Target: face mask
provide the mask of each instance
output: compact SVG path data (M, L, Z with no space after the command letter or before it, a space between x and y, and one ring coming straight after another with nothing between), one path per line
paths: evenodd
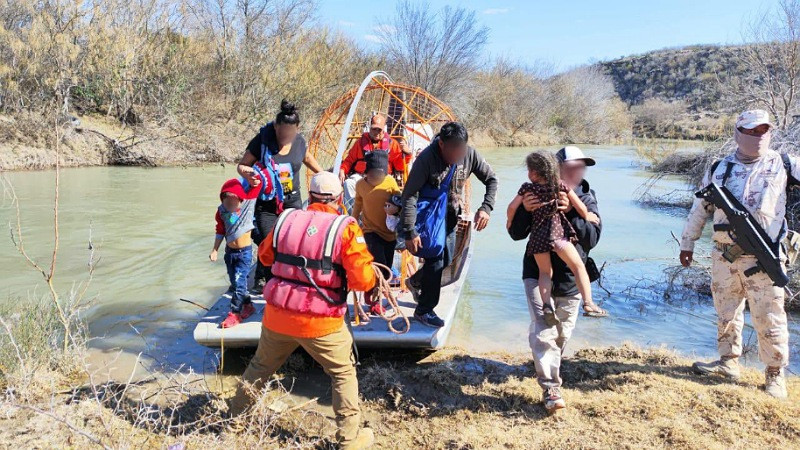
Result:
M771 130L761 136L754 136L743 134L736 128L734 137L737 144L739 152L746 157L756 158L764 154L768 150L771 139Z
M400 219L399 216L395 216L391 215L393 216L387 216L386 221L386 225L389 230L396 231Z

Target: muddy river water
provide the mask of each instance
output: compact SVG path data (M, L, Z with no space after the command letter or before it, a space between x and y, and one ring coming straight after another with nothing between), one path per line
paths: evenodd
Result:
M88 293L94 304L85 313L89 321L95 358L122 350L124 359L143 352L170 364L184 364L198 371L210 371L217 355L193 342L191 333L201 309L178 300L182 297L209 306L227 286L224 262L210 263L207 257L212 244L219 185L236 172L233 165L203 167L154 169L113 167L66 169L61 172L60 247L56 279L59 290L66 292L86 277L90 237L98 262ZM639 167L632 147L586 147L585 152L599 161L586 175L597 194L604 227L598 247L591 253L599 266L605 263L602 289L595 285L596 298L611 314L602 320L580 317L571 347L616 345L628 341L645 346L665 346L690 356L711 357L716 354L714 314L710 298L697 295L663 297L667 285L665 269L677 262L678 247L671 234L680 235L686 210L645 208L636 202L636 190L650 175ZM476 235L474 256L465 291L449 343L474 351L527 351L528 314L520 278L524 242L512 242L505 232L505 208L526 175L522 164L526 149L487 149L482 152L498 173L501 181L496 208L488 229ZM53 172L5 173L15 187L20 200L26 245L32 255L45 260L51 251ZM28 268L5 233L0 242L0 302L45 294L40 275ZM790 318L793 372L800 369L797 352L800 336L796 317ZM0 222L4 225L15 217L7 199L0 206ZM665 192L683 186L678 179L663 179L657 187ZM708 232L698 246L698 254L709 254ZM477 204L484 191L478 182L473 187L473 204ZM755 334L746 327L744 340L754 346ZM758 366L753 348L749 362Z

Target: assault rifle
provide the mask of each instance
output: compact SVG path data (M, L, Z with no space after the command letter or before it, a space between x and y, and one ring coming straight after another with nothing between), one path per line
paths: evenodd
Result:
M728 231L735 243L742 249L743 253L755 256L758 265L745 271L745 275L749 276L760 271L764 271L777 287L785 287L788 283L789 279L780 260L780 243L773 243L765 231L757 222L747 210L731 193L725 186L720 186L715 183L711 183L696 193L696 197L704 199L723 211L727 217L730 225Z

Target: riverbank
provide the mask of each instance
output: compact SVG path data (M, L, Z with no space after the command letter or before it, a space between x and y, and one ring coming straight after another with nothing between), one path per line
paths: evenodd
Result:
M144 125L128 126L112 118L100 115L85 115L62 120L57 127L46 118L36 115L25 114L14 116L0 116L0 170L40 170L55 167L56 129L60 137L61 167L81 167L110 165L155 167L160 166L189 166L216 163L227 163L237 161L250 138L257 133L259 125L220 120L215 122L189 124L166 123L159 125Z
M535 381L529 355L491 354L469 355L458 349L445 350L420 360L371 357L364 361L359 373L365 421L375 430L378 448L618 448L622 445L638 448L670 447L685 448L789 448L800 442L800 383L795 377L789 378L789 400L777 401L762 393L763 374L747 368L740 383L728 383L719 378L703 378L690 373L690 361L663 349L641 349L627 345L615 348L582 349L563 363L567 409L548 417L540 403L541 391ZM3 397L5 414L0 419L0 440L10 447L79 447L91 443L107 447L182 448L282 447L305 448L327 448L332 431L327 380L307 359L296 356L281 377L283 385L319 399L318 403L291 396L278 384L256 404L257 413L242 420L227 419L225 401L232 393L232 382L225 391L215 390L214 376L206 376L206 383L185 381L204 378L157 374L147 382L114 383L92 386L74 379L66 386L51 386L30 403L18 403Z
M75 116L61 120L57 129L51 119L33 114L21 114L16 116L0 115L0 171L17 171L49 169L55 167L56 129L60 135L61 167L119 166L167 167L174 166L195 166L214 163L233 163L239 160L247 144L262 124L255 122L244 123L220 120L207 123L178 123L126 125L111 117L94 114ZM479 148L506 147L544 147L562 144L555 130L544 130L540 132L520 132L512 134L476 129L470 131L470 144ZM306 122L303 126L306 139L312 133Z

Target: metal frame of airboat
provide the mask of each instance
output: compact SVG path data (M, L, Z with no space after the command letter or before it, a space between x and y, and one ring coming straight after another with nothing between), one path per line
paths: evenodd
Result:
M421 88L392 82L386 72L376 71L369 74L359 87L350 90L334 102L324 111L311 136L308 148L324 168L329 165L337 174L345 152L364 131L372 113L396 106L389 132L395 138L408 136L421 139L420 143L429 142L433 137L433 127L456 119L449 107ZM470 220L462 220L459 224L456 241L456 252L451 265L445 269L439 305L437 311L445 321L446 327L436 329L422 325L412 319L410 331L403 334L396 334L389 330L386 320L373 316L370 322L354 325L353 332L358 346L368 348L404 348L437 349L445 345L454 321L472 256L472 233ZM222 295L195 327L194 340L204 346L232 348L257 346L260 335L264 301L260 295L253 298L258 311L243 323L227 330L217 327L229 310L230 294ZM415 303L409 292L398 289L396 293L400 307L408 317L412 317ZM466 210L469 210L469 186L464 192ZM359 114L359 109L364 110L365 95L369 98L365 113ZM414 110L415 105L425 105L425 112ZM402 329L403 325L398 319L394 327ZM405 254L403 262L413 257ZM355 317L350 303L350 317Z

